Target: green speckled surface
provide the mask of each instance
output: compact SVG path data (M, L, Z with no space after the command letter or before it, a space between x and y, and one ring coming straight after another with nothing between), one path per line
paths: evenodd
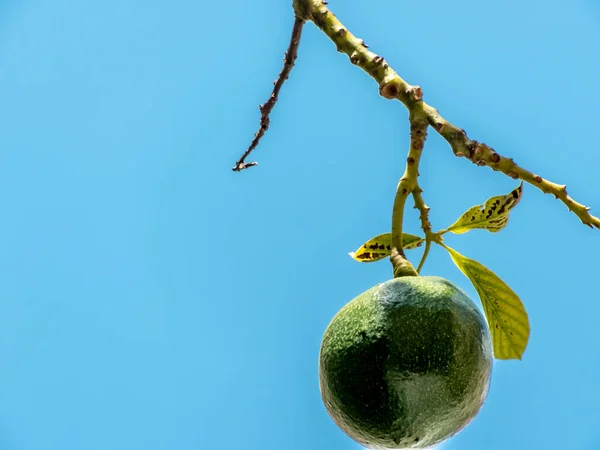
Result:
M352 438L364 446L375 449L425 448L443 441L465 427L480 410L488 392L492 365L492 350L487 324L474 303L455 285L439 277L403 277L394 279L369 289L342 308L329 325L323 337L319 362L321 393L327 409L338 426Z

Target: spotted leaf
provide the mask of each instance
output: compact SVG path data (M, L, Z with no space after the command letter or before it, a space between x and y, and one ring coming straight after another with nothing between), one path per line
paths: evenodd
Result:
M518 204L522 196L523 186L523 182L516 188L507 195L493 197L489 199L482 205L477 205L471 208L460 217L457 221L443 232L451 232L457 234L461 234L473 229L485 229L491 232L498 232L508 224L509 212Z
M360 262L374 262L390 256L391 250L391 233L387 233L376 236L365 243L355 252L348 253L352 258ZM403 249L413 249L419 247L424 242L424 238L414 235L406 233L402 234Z

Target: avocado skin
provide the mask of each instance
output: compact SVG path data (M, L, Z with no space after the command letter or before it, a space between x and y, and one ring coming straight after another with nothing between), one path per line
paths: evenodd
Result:
M486 321L477 307L462 290L443 278L428 276L396 278L371 288L345 305L332 320L324 334L319 357L319 373L321 393L326 408L337 425L349 436L363 446L374 449L395 449L424 448L440 443L464 428L478 413L485 400L489 388L493 358L490 337Z

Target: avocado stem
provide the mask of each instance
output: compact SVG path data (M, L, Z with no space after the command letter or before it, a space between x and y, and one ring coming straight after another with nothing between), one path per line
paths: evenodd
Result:
M406 171L398 184L394 201L392 216L392 239L390 260L392 264L395 278L405 276L417 276L418 274L412 265L407 259L404 252L402 244L402 234L404 210L407 197L410 192L405 176L406 176Z
M394 277L411 276L418 276L418 272L414 268L411 263L407 260L403 250L402 237L404 210L407 198L415 189L419 189L417 180L419 175L418 169L427 134L427 128L428 126L427 117L423 108L422 95L416 95L414 102L410 110L409 118L410 124L410 144L405 171L398 184L394 201L392 216L392 232L391 253L390 260L392 264L394 272Z

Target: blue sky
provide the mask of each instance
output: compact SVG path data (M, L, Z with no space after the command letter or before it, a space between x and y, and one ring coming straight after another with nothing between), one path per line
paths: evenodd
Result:
M322 332L336 311L354 296L391 276L390 263L358 264L347 255L366 239L389 230L393 193L406 156L408 126L403 105L380 98L374 81L352 66L311 23L306 27L297 65L272 116L272 127L255 154L261 165L239 174L229 170L256 130L259 106L267 97L283 56L292 23L291 1L168 2L149 1L0 0L0 267L0 450L234 450L358 449L328 418L318 392L317 357ZM570 193L600 215L600 130L598 126L600 9L593 0L484 2L471 0L427 3L398 1L346 2L331 0L330 7L345 24L385 58L408 82L422 86L425 98L449 120L529 169L569 186ZM598 280L600 232L588 229L555 200L526 185L522 202L513 212L509 226L497 235L481 231L447 238L448 245L490 267L520 295L530 315L532 334L523 361L496 362L489 398L472 425L444 445L443 450L591 450L600 448L600 376ZM454 157L443 140L431 132L421 166L421 181L434 228L445 228L469 207L515 188L517 182ZM423 273L449 278L475 297L473 290L441 248L434 248ZM406 229L418 233L418 216L409 207ZM410 254L417 263L420 250Z

